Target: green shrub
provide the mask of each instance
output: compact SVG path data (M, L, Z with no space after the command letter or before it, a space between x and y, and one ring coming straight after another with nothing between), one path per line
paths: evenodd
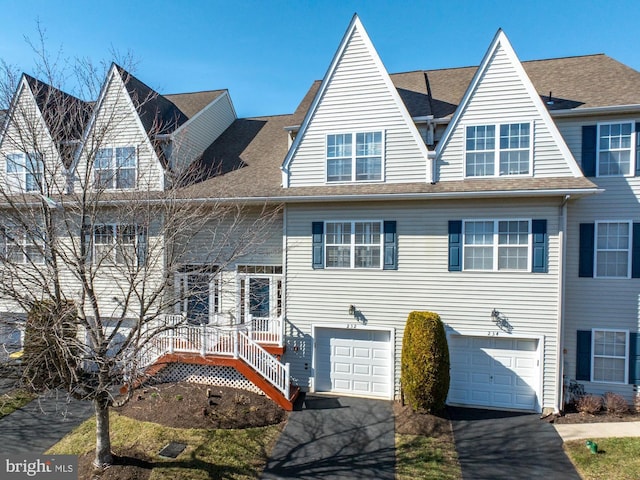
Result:
M36 391L59 388L67 389L77 380L76 376L78 369L77 318L77 310L73 302L56 303L52 301L41 301L34 304L28 314L25 332L23 361L24 367L23 378L28 387Z
M409 314L405 328L401 359L401 383L404 401L416 411L434 412L443 409L449 389L450 377L450 365L448 348L444 326L438 314L430 312L420 312L414 311Z

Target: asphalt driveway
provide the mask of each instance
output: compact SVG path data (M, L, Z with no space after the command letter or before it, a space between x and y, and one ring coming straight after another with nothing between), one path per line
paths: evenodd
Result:
M51 392L31 402L23 407L0 419L0 454L41 454L55 444L66 434L93 414L92 403L69 399L63 393Z
M539 415L465 408L449 407L457 450L464 480L516 480L520 479L569 480L581 480L562 448L562 440L552 425L539 419Z
M292 412L261 478L266 480L277 479L370 480L393 480L395 476L395 444L392 402L359 398L324 396L306 396L302 410Z

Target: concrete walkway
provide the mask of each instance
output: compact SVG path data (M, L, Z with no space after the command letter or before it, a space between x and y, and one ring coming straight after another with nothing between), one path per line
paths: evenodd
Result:
M612 422L610 423L594 423L572 424L552 424L564 442L571 440L597 438L620 437L640 437L640 422Z
M53 393L35 400L18 410L0 419L0 454L41 454L52 446L74 428L93 414L91 402L82 402L75 400L68 401L64 394L57 395Z
M302 410L292 412L283 432L277 442L261 478L265 480L280 479L366 480L395 480L395 426L391 401L347 397L319 396L306 396Z
M498 480L529 479L562 480L581 480L562 447L562 440L551 424L541 421L539 415L465 408L449 407L457 450L464 480Z

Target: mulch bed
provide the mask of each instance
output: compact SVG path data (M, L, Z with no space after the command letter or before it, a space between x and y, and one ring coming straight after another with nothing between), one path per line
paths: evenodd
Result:
M394 402L395 430L397 434L418 435L428 436L437 439L452 438L453 435L449 418L447 414L446 410L436 415L423 413L414 412L409 406L402 406L400 402Z
M185 383L167 383L142 388L135 391L131 400L122 407L113 409L118 413L138 420L158 423L175 428L195 428L242 429L277 424L285 420L286 412L266 396L241 389Z
M267 426L280 423L286 419L287 413L265 395L234 388L202 385L186 383L169 383L143 387L135 391L131 400L123 406L112 409L120 414L137 420L156 423L173 428L224 429L240 429ZM126 456L114 456L114 465L99 473L95 473L92 463L94 456L93 451L79 458L78 478L82 480L148 480L152 472L154 461L146 452L128 451Z
M549 423L562 424L598 423L615 422L631 422L640 421L640 413L631 410L628 414L617 415L604 411L602 411L596 414L591 414L569 411L561 415L551 415L543 419Z

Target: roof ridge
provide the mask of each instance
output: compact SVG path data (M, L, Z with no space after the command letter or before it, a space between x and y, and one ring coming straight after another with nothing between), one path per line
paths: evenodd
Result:
M164 93L161 95L165 96L186 95L196 94L203 93L219 92L224 91L228 91L228 89L226 88L221 88L219 89L201 90L189 92L184 92Z

